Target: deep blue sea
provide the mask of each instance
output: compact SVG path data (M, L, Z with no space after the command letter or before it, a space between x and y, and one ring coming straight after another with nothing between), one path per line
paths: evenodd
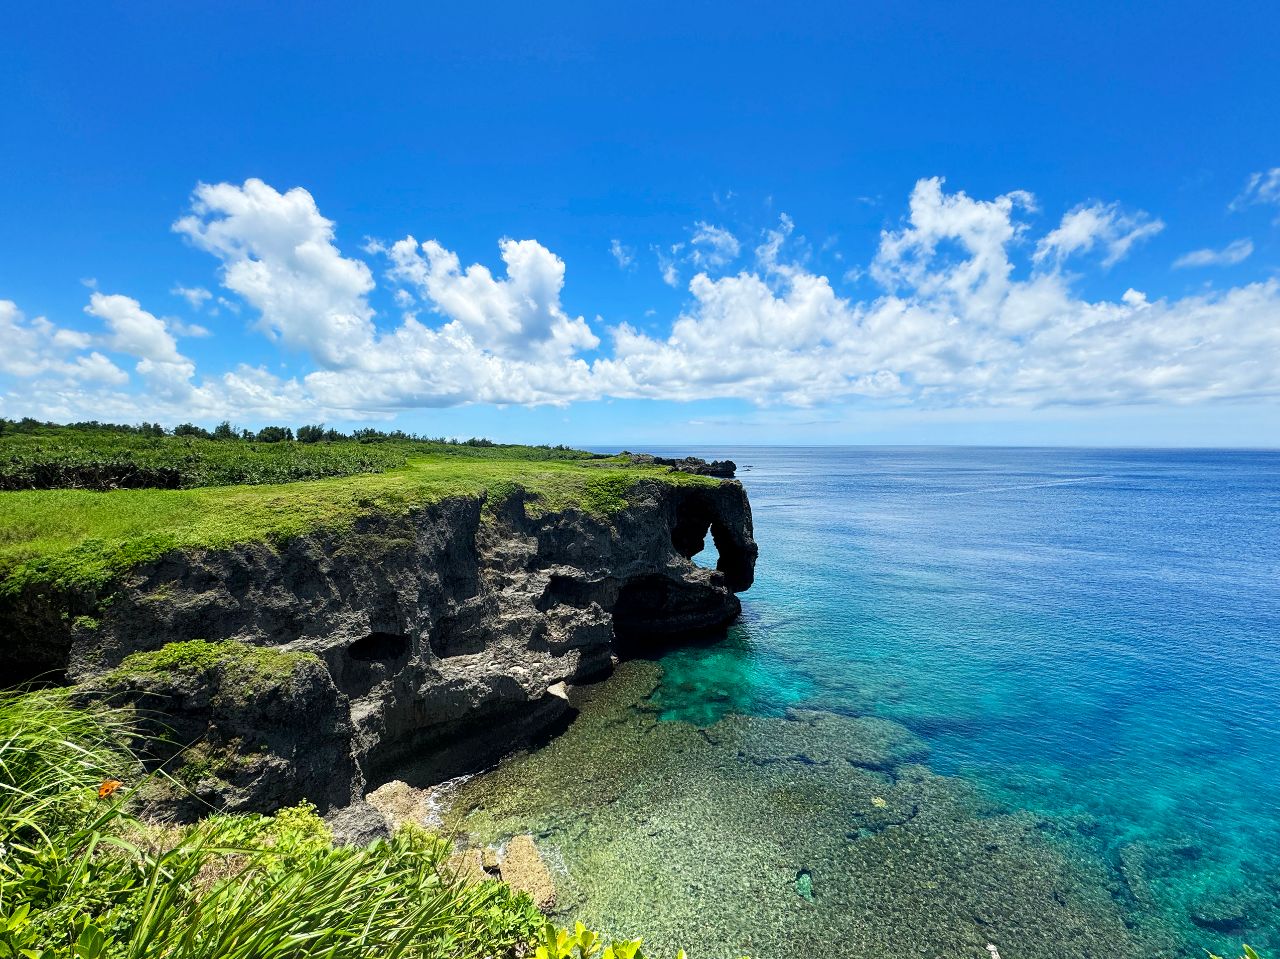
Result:
M1280 452L937 448L708 448L663 451L735 459L752 503L760 552L756 584L743 598L743 620L724 643L669 653L660 698L665 717L708 724L727 712L776 715L790 706L880 715L904 724L930 742L932 769L974 782L996 802L1058 821L1117 876L1116 889L1188 942L1216 946L1242 939L1276 956L1280 948Z

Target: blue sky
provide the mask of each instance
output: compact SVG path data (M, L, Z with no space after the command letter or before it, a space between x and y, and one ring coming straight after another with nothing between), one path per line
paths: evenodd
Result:
M1280 14L1269 4L897 4L861 9L819 4L495 4L477 10L400 4L76 4L0 14L0 416L393 425L427 433L586 444L939 442L1280 446L1280 69Z

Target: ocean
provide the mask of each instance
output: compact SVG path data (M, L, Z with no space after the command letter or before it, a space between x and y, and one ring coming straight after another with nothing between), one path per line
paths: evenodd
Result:
M565 913L703 959L789 956L821 946L838 955L872 955L887 949L911 956L1203 956L1206 948L1226 955L1246 941L1266 955L1280 955L1280 455L1266 451L765 447L653 450L735 460L751 499L761 559L740 620L721 641L677 649L625 668L583 704L583 720L553 744L465 787L476 833L531 829L566 880Z

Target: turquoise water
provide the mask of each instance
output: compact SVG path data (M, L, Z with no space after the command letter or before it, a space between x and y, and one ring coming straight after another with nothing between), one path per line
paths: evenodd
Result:
M760 553L756 585L744 598L744 617L724 643L674 651L661 659L665 677L653 698L663 718L707 726L730 713L779 717L790 707L893 718L929 742L933 771L963 778L1004 808L1033 810L1055 840L1103 863L1110 894L1140 923L1157 924L1190 954L1247 940L1268 955L1280 955L1280 483L1280 452L948 449L716 449L677 451L737 461L752 502Z

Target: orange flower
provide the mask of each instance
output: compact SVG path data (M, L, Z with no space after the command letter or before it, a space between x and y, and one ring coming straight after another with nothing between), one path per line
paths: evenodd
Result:
M121 781L114 779L107 779L98 787L98 799L104 799L110 797L124 785Z

